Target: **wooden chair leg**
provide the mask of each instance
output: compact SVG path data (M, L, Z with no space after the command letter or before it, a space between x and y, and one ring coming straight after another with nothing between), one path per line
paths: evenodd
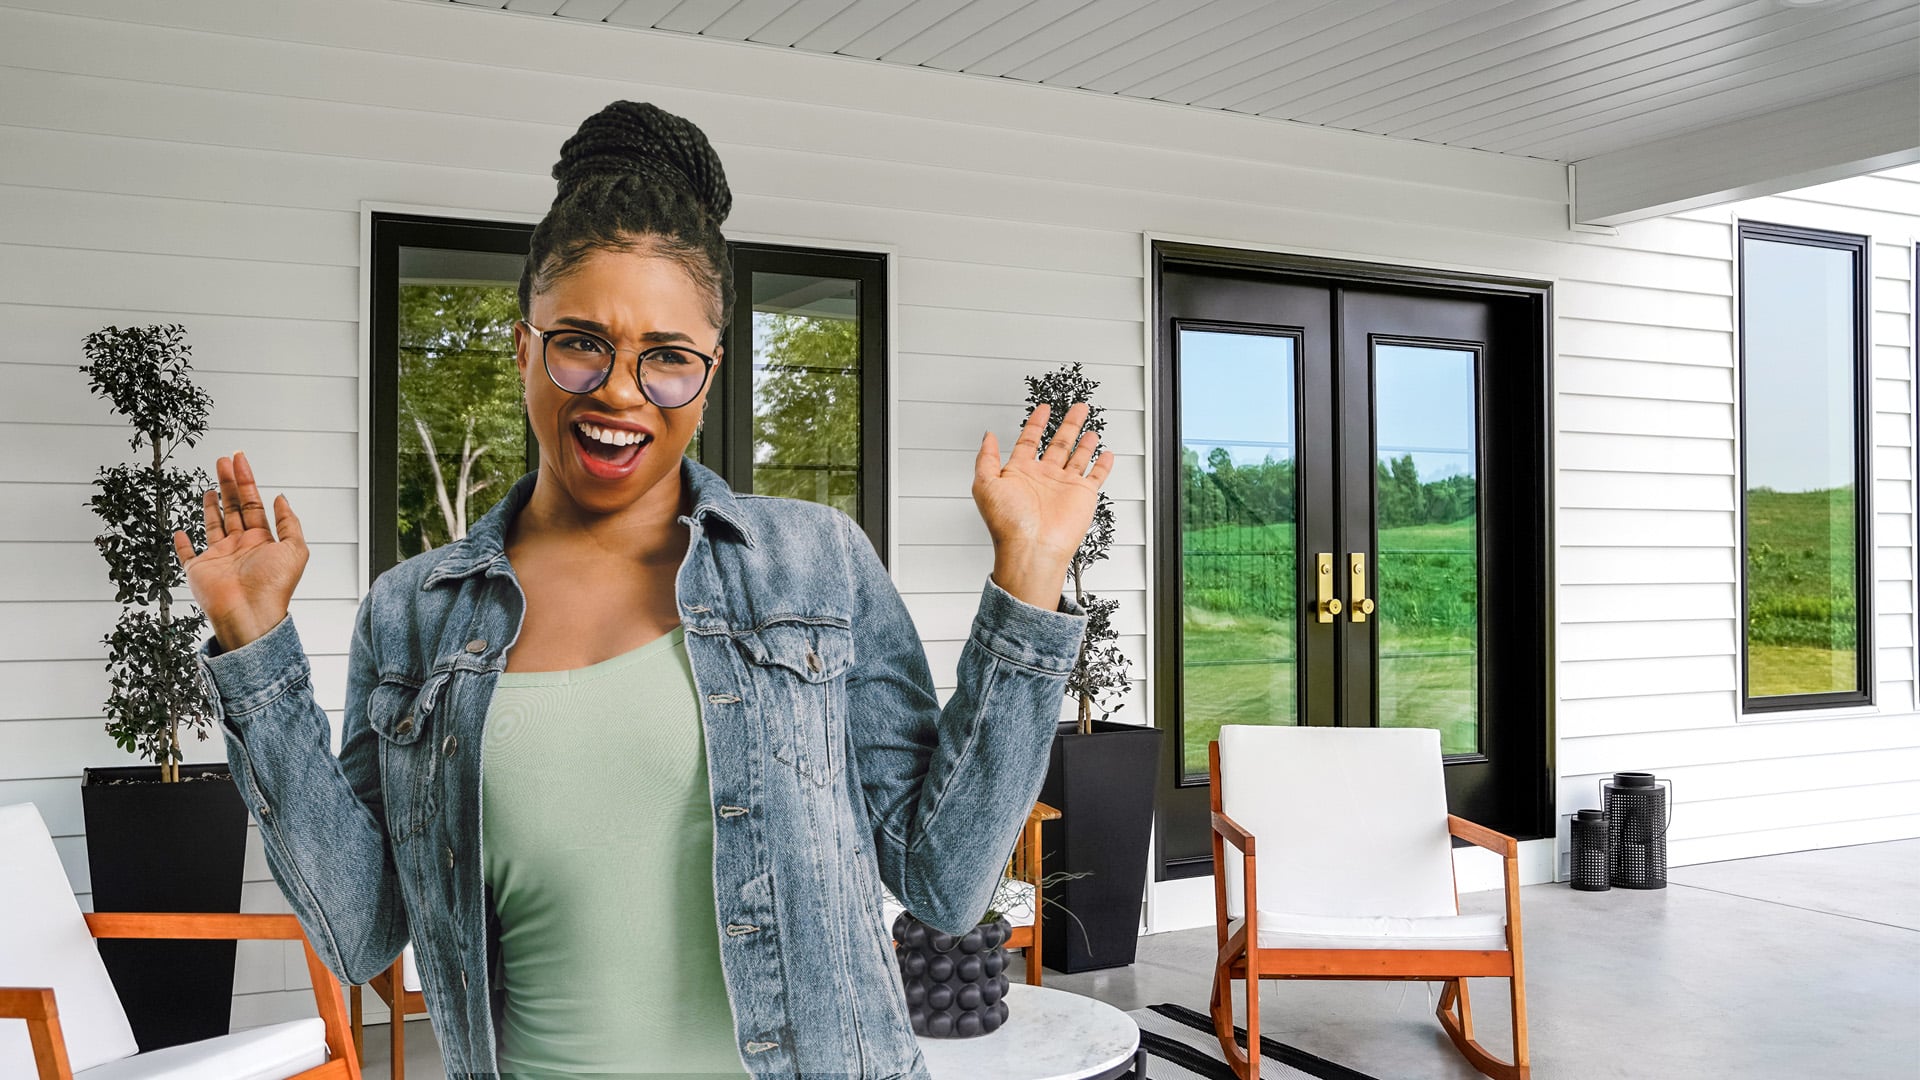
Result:
M1458 1050L1477 1071L1495 1080L1530 1080L1530 1070L1523 1052L1524 1040L1520 1027L1516 1025L1516 1061L1512 1063L1499 1059L1478 1043L1473 1037L1470 999L1467 979L1447 980L1436 1013L1440 1023ZM1516 1020L1522 1019L1517 1011Z
M390 1013L391 1047L390 1080L404 1080L405 1070L405 1007L406 993L404 977L404 956L396 957L389 972L390 984L393 988L393 1001Z
M1246 979L1249 1009L1248 1049L1241 1048L1236 1041L1231 989L1232 979L1227 963L1217 966L1209 1005L1224 1060L1240 1080L1258 1080L1257 1056L1249 1049L1258 1045L1257 1009L1258 1005L1257 980Z
M349 995L351 1019L351 1034L356 1059L364 1066L365 1061L364 1048L362 988L358 983L349 987Z
M1042 969L1038 939L1039 934L1036 926L1035 934L1036 942L1024 950L1026 970L1025 980L1028 985L1037 986L1042 985Z

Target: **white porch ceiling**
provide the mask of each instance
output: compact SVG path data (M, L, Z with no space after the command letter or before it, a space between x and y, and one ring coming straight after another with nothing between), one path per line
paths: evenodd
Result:
M1920 147L1920 97L1895 84L1920 77L1920 0L1828 0L1805 7L1787 0L781 0L450 0L456 3L1025 81L1569 163L1596 161L1695 133L1878 87L1881 92L1854 100L1909 104L1908 116L1877 116L1882 142L1890 125L1899 150Z

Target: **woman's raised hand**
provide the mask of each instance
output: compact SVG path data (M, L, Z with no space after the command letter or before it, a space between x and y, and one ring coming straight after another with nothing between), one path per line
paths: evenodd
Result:
M1113 469L1114 455L1108 452L1093 460L1099 433L1081 433L1089 409L1084 402L1072 404L1043 454L1040 445L1050 411L1045 403L1034 408L1003 468L1000 463L997 436L987 431L977 458L972 493L995 547L994 581L1009 593L1026 602L1054 609L1070 562L1091 525L1100 487Z
M276 497L271 529L250 465L242 453L219 458L216 465L218 491L208 490L202 499L208 546L196 556L185 532L174 531L173 543L197 604L206 614L222 650L233 651L268 632L287 614L290 599L309 557L299 521L284 494Z

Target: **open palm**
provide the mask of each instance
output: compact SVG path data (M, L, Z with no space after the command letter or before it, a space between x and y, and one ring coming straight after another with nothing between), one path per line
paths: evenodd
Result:
M265 633L283 618L310 555L298 520L284 495L276 496L271 528L249 463L243 454L221 458L217 462L218 491L208 490L202 499L208 544L196 555L185 532L176 531L172 539L195 600L208 617L220 646L227 651L240 647Z
M1098 432L1080 433L1089 409L1083 401L1070 407L1043 454L1039 446L1050 412L1048 404L1039 404L1028 418L1005 465L1001 467L996 435L987 432L977 459L972 493L997 550L1016 548L1065 562L1078 550L1092 522L1100 488L1114 466L1114 455L1107 452L1094 461Z

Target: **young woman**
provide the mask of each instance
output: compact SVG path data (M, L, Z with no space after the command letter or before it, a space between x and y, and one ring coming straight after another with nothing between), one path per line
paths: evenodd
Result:
M541 460L466 536L385 572L361 604L349 654L344 723L337 757L287 606L308 557L299 519L283 494L268 513L245 455L218 459L219 491L205 494L206 550L174 537L191 589L213 626L199 661L242 796L259 825L269 867L320 954L343 979L363 983L412 943L449 1076L765 1076L875 1080L925 1077L877 906L883 881L923 920L958 933L980 918L1042 778L1063 690L1087 621L1061 588L1110 466L1076 403L1043 449L1046 409L1035 410L1003 467L994 434L984 435L971 488L995 556L947 706L939 706L921 640L872 545L844 513L807 502L733 493L717 475L682 455L700 421L734 300L721 226L731 203L720 162L696 126L652 106L619 101L588 120L561 150L556 201L534 234L521 285L516 359Z

